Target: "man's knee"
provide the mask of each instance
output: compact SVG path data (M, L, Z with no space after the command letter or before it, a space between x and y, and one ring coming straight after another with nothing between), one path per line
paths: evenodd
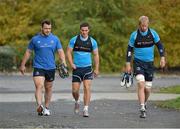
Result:
M73 89L72 92L74 94L79 94L79 90L77 89Z
M51 82L45 82L45 87L44 85L45 89L46 90L51 90L52 88L53 83Z
M145 78L144 75L140 74L138 74L137 76L136 74L136 79L138 83L141 82L145 82Z
M43 90L44 86L45 85L38 83L40 84L35 84L36 91L37 90Z
M152 86L152 81L146 81L145 84L146 88L150 89Z
M90 87L84 87L84 92L90 92Z

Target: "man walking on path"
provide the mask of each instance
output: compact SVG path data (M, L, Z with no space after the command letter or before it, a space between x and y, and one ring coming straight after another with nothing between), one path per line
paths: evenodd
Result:
M90 27L88 23L82 23L80 26L80 34L74 37L70 40L69 45L67 49L67 55L70 65L73 70L72 83L72 94L75 100L75 106L74 111L76 114L79 113L79 91L81 82L83 82L84 90L84 103L83 116L85 117L89 117L88 108L90 102L91 92L90 87L91 89L91 81L93 78L94 75L96 77L99 73L99 58L97 42L93 38L89 36L89 31ZM95 68L93 72L92 67L91 53L93 53L94 57L94 60ZM73 55L72 57L72 53L73 51Z
M133 65L134 74L135 74L137 82L138 88L138 98L140 105L140 116L141 118L145 118L146 116L146 106L148 98L149 98L152 85L152 84L154 69L153 63L154 59L154 45L158 46L157 47L161 58L160 59L160 66L162 69L165 65L164 47L163 46L161 41L160 40L159 36L155 30L149 28L149 18L146 16L141 16L139 19L139 28L131 34L130 39L128 44L126 60L126 72L130 73L131 71L131 66L130 62L131 62L132 55L134 56Z
M59 58L66 65L65 57L63 49L60 41L57 36L51 33L51 22L48 20L44 20L41 24L41 33L38 34L33 37L30 42L22 60L20 68L21 73L24 74L26 68L25 65L30 57L33 50L35 54L34 56L33 63L34 72L33 70L33 79L35 86L36 90L35 91L35 96L37 103L37 109L38 115L45 115L49 116L50 114L49 105L51 100L52 92L52 87L55 75L55 71L56 67L55 62L55 53L57 50ZM42 92L43 86L45 89L45 96L44 94L45 102L45 107L43 106L42 101Z

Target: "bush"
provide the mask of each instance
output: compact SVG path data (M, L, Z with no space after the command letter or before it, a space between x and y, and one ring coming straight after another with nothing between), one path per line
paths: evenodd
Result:
M15 54L14 50L9 46L1 46L0 49L0 71L4 72L8 71L6 72L11 71L12 71L15 66L15 59L14 61Z

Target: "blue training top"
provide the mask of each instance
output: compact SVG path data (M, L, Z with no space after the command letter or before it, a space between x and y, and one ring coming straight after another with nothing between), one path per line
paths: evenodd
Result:
M137 37L137 30L133 32L130 37L129 42L129 46L133 47L134 49L134 58L137 59L147 62L150 62L154 60L154 45L150 47L138 48L133 45L135 45L135 41ZM152 34L154 41L154 43L156 43L160 41L160 38L156 31L152 29L150 29L150 31ZM144 32L139 31L141 32L139 33L143 36L146 36L148 34L148 30Z
M90 52L78 51L73 51L74 63L76 66L77 67L83 67L92 66L91 52L90 54ZM69 45L68 47L73 49L74 47L75 41L76 43L77 36L74 37L70 40ZM98 48L96 40L91 37L90 37L92 45L93 51L97 49ZM83 41L85 41L89 38L85 39L84 39L80 34L80 39Z
M33 50L34 50L35 55L33 61L33 67L35 68L39 68L47 70L54 69L56 68L55 61L55 53L58 49L62 49L62 46L60 41L57 36L56 36L51 33L47 36L43 36L45 35L39 34L35 35L31 40L28 46L28 49Z

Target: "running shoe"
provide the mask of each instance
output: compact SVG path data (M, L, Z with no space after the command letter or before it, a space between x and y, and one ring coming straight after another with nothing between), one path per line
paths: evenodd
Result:
M122 79L120 83L121 86L123 86L121 87L126 86L126 88L128 88L132 86L133 84L133 77L132 73L125 73L127 72L123 73Z
M43 105L40 105L37 109L38 115L41 116L43 115L44 108Z
M78 114L79 112L79 107L80 107L78 102L75 102L74 111L75 114Z
M146 118L146 110L140 110L140 118Z
M145 110L147 110L147 104L145 104Z
M132 82L131 83L131 78L128 74L128 76L126 76L126 87L129 88L131 86Z
M88 110L84 110L83 113L83 117L89 117L89 115Z
M128 88L132 86L133 84L133 77L132 73L127 73L126 80L126 88Z
M48 108L44 108L43 115L48 116L50 116L50 110Z
M126 75L128 74L124 73L122 77L122 79L120 83L120 84L122 87L125 86L126 82Z

